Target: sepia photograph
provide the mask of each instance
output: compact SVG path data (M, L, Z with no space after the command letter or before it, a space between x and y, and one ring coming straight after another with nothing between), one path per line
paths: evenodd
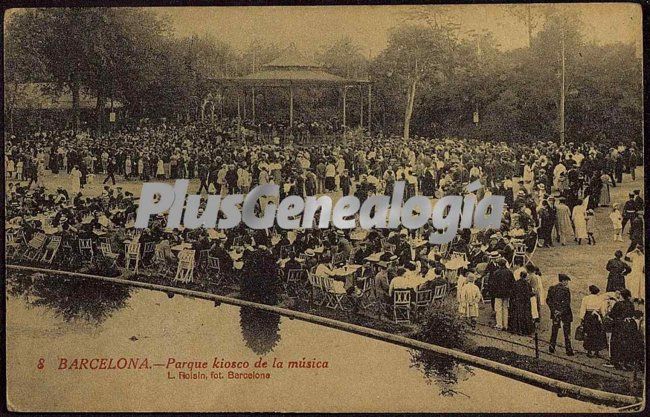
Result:
M633 3L574 3L183 6L171 7L86 7L62 1L55 7L17 7L4 9L4 261L6 412L78 412L575 413L642 412L646 407L644 106L642 5Z

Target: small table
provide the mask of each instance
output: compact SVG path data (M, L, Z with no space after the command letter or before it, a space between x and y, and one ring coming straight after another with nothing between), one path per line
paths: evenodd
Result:
M179 251L187 250L192 248L192 244L184 242L182 243L171 247L172 252L173 251Z
M381 258L380 260L381 256L385 253L382 251L381 252L377 252L370 255L365 258L365 260L372 262L380 262Z

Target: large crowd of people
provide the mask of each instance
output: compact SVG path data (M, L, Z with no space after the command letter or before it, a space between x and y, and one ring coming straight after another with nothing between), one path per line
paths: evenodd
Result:
M594 285L580 312L585 332L585 350L594 355L611 344L613 364L628 367L629 359L616 359L630 334L620 329L639 317L634 303L644 300L643 255L644 246L643 197L638 189L622 205L611 201L610 189L622 183L624 173L634 178L636 167L642 164L642 152L635 143L505 143L453 138L434 139L415 136L408 140L392 135L348 134L333 142L304 144L267 125L264 133L230 120L217 124L157 125L112 132L105 135L76 134L72 131L24 132L7 138L5 158L7 228L19 253L40 235L60 243L58 260L74 259L81 251L79 241L89 241L94 254L114 253L119 264L125 262L130 242L140 242L140 264L160 270L175 265L182 250L194 250L197 264L206 262L208 256L218 260L220 274L227 277L263 274L294 270L306 271L304 285L309 286L308 274L328 279L328 290L350 300L352 309L362 308L370 295L376 303L392 306L399 290L421 291L454 285L460 313L475 324L480 302L491 300L496 328L530 336L541 317L541 307L548 303L553 319L552 350L559 327L564 327L567 354L573 354L566 327L569 322L564 284L544 295L540 271L533 262L536 248L557 245L598 245L594 238L594 211L601 206L611 207L612 237L618 241L628 232L631 246L617 257L606 266L610 274L604 297ZM133 229L138 197L122 188L126 181L172 180L181 178L196 179L198 193L242 194L259 184L272 183L280 185L280 195L355 195L362 201L373 194L390 194L395 180L407 182L405 199L418 194L437 199L450 194L464 194L463 186L479 179L483 187L475 192L479 200L488 193L505 196L506 205L500 230L462 230L450 245L432 245L426 240L434 226L430 223L420 229L338 230L247 230L243 225L229 230L167 229L162 216L141 232ZM64 188L45 189L44 178L49 175L66 179ZM86 192L92 182L103 182L101 195ZM605 316L614 321L608 334L604 329ZM311 128L326 126L326 122L311 122ZM612 300L617 304L605 311L603 305ZM633 282L620 277L631 274ZM621 258L630 259L631 268Z

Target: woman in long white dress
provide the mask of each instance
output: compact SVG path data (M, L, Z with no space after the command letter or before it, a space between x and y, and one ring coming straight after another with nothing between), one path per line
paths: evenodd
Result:
M164 179L165 177L165 166L163 161L160 157L157 162L156 177L160 179Z
M605 173L601 175L601 180L602 184L598 206L609 206L611 202L610 186L613 186L613 182L608 174Z
M586 216L586 211L588 203L589 197L587 197L581 202L573 208L572 216L574 224L575 230L575 236L579 244L581 244L581 239L588 239Z
M630 290L632 300L645 300L645 257L641 246L637 245L637 247L626 255L626 260L629 260L631 264L631 272L626 277L626 287Z
M73 196L77 195L80 191L81 185L81 173L77 166L75 165L72 169L70 173L71 181L71 191L70 195Z

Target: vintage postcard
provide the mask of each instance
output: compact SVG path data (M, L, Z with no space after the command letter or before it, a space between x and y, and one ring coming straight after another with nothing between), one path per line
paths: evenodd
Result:
M4 150L6 412L583 412L642 411L645 407L645 230L642 6L633 3L158 7L61 7L7 9L4 15Z

